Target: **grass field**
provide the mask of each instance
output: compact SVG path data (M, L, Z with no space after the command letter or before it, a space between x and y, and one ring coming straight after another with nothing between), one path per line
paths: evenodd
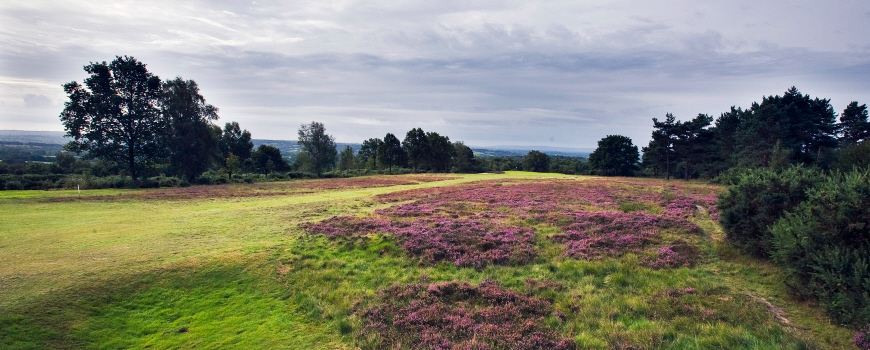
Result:
M775 266L744 256L723 241L712 204L720 188L700 183L639 179L582 177L510 171L505 174L449 175L411 175L145 190L43 191L0 191L0 349L238 348L243 349L333 349L413 347L436 342L469 348L495 347L533 336L571 349L853 349L850 330L830 324L822 312L810 303L790 299ZM442 323L448 316L465 325L448 332ZM425 317L425 310L440 310L437 317Z

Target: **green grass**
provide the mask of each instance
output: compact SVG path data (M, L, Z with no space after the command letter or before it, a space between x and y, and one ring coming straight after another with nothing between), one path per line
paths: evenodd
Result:
M355 348L354 334L363 324L355 312L377 301L377 290L397 283L496 280L503 287L547 297L565 319L550 318L545 321L563 336L573 338L582 349L610 349L628 345L660 349L852 349L850 330L829 324L821 311L809 303L790 299L775 267L741 254L722 241L721 229L707 217L694 218L707 235L688 238L703 247L704 259L697 267L654 271L638 264L642 257L633 254L593 261L563 258L561 246L543 238L559 230L547 225L537 225L539 259L525 266L491 266L478 270L445 264L425 267L406 255L391 237L379 235L353 241L334 241L302 234L297 225L342 214L365 214L389 205L372 200L374 195L406 189L457 185L465 182L494 179L586 178L551 174L511 172L504 174L463 175L456 179L387 187L328 190L270 196L142 199L125 195L159 190L111 190L77 191L9 191L0 193L0 349L222 348L317 349ZM555 280L565 287L561 290L527 291L526 278ZM619 203L623 211L660 211L648 203ZM662 183L651 180L646 191L671 192ZM682 295L667 294L690 286L698 292ZM771 311L762 299L783 310ZM786 325L776 314L789 319Z

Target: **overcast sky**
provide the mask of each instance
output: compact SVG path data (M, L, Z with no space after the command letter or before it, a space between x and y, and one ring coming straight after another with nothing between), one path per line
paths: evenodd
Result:
M220 122L237 121L260 139L295 139L300 124L319 120L339 142L357 142L391 132L402 139L408 130L417 126L475 146L511 145L592 148L607 134L629 135L639 147L648 144L654 118L670 112L683 121L703 112L717 117L732 106L748 107L763 96L781 94L792 86L814 97L829 98L838 113L851 101L870 102L870 2L865 0L797 1L603 1L452 1L356 1L176 1L50 1L24 0L0 2L0 129L63 130L58 117L67 98L60 85L88 77L81 67L91 62L114 60L116 55L132 55L163 79L180 78L196 80L207 102L220 108Z

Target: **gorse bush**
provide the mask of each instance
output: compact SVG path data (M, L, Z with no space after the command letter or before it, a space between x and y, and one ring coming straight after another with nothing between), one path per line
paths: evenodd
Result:
M820 182L824 176L819 170L798 166L792 166L781 172L763 168L746 170L734 176L728 186L728 191L721 193L717 207L721 225L728 239L747 253L763 257L769 256L772 248L772 237L768 228L787 212L806 199L806 191Z
M787 272L787 282L799 295L817 298L833 318L842 323L861 325L870 323L870 209L870 171L854 171L844 174L836 173L828 177L816 187L807 191L805 201L771 227L774 246L772 257Z

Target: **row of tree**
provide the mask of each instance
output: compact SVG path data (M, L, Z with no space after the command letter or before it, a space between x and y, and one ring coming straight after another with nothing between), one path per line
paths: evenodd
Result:
M663 121L653 118L654 131L648 146L643 148L642 166L650 175L670 177L678 172L685 179L697 177L715 177L729 169L775 166L782 167L791 164L816 165L824 169L842 165L844 154L850 153L850 148L856 147L870 136L870 126L867 107L851 101L838 120L829 99L811 98L792 87L782 96L764 97L761 103L753 103L749 109L732 108L716 119L703 113L689 121L676 121L673 115L668 113Z
M470 172L478 169L472 150L461 142L451 142L447 136L443 136L435 132L425 132L420 128L415 128L407 132L403 142L393 134L388 132L383 139L373 138L364 141L356 156L349 145L339 153L336 149L333 137L327 134L322 123L313 122L300 128L298 142L303 149L297 157L297 167L308 170L319 175L335 167L339 170L368 169L372 170L385 169L391 174L393 169L410 167L411 171L460 172Z

